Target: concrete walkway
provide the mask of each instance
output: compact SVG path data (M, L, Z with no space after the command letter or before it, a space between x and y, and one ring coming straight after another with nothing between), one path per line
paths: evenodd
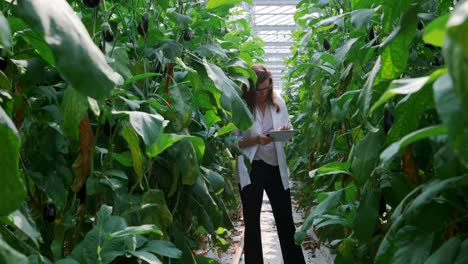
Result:
M280 246L277 234L276 227L270 203L266 194L264 192L263 203L261 211L261 230L263 250L264 262L266 264L283 264ZM307 264L324 264L333 263L333 257L326 248L315 249L309 248L305 250L303 246L303 251ZM293 203L293 216L295 224L303 222L303 216L295 211L295 207ZM238 263L244 264L243 255L242 255ZM237 264L236 259L233 259L233 264ZM309 234L309 237L314 237L314 234Z

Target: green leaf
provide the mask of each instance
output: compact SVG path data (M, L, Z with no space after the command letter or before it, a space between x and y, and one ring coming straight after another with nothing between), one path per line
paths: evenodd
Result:
M350 162L331 162L309 172L309 177L313 178L327 175L344 174L350 174L349 171L351 164Z
M464 1L463 3L459 4L450 17L447 23L447 34L443 49L443 54L449 69L449 72L453 82L453 87L460 100L462 108L465 113L468 112L468 91L467 87L468 77L468 40L466 36L468 33L468 2Z
M360 106L363 118L367 118L367 116L369 109L372 97L374 82L376 80L377 76L380 71L382 67L381 58L381 56L379 56L376 61L364 84L364 87L359 97Z
M404 136L416 130L419 126L420 121L423 113L428 110L434 108L433 90L427 85L426 85L417 92L413 94L408 95L399 101L395 108L394 113L394 122L387 136L387 143L392 143L399 140Z
M460 246L462 242L460 238L458 237L452 237L447 241L440 247L426 260L425 264L429 264L450 263L455 263L455 259L458 254L460 251Z
M437 47L442 47L445 39L446 29L446 25L449 18L449 14L436 18L431 23L424 27L424 31L423 40L427 43Z
M380 196L381 198L380 192L371 190L367 192L361 196L361 200L357 209L353 224L353 227L356 238L362 241L369 241L373 234L376 226L378 222L379 214Z
M209 63L204 58L203 63L210 79L214 82L216 86L222 93L221 102L223 106L226 110L230 111L232 115L233 122L240 130L245 130L251 127L253 120L253 118L245 103L240 96L240 89L233 81L228 78L221 68L213 64Z
M382 105L397 94L410 94L414 93L418 91L426 84L430 77L426 76L426 77L415 78L405 79L394 80L389 86L387 90L371 108L370 110L371 114L374 110Z
M173 222L173 217L168 207L167 206L164 194L161 190L153 189L146 192L142 197L142 206L140 209L140 213L142 217L142 223L149 224L154 224L161 228L165 230L170 227ZM159 212L156 214L153 212Z
M65 91L64 96L61 107L63 117L62 121L61 128L64 134L67 135L76 140L79 138L79 131L78 127L81 121L87 112L88 108L88 101L86 97L73 88L74 87L69 86Z
M345 13L338 15L326 18L326 19L319 20L319 22L314 25L316 27L327 26L332 24L336 24L340 22L342 22L344 16L346 16L350 13Z
M163 133L159 140L155 143L151 145L151 146L147 151L147 155L150 157L154 157L158 155L168 148L172 146L175 143L185 138L188 138L192 136L184 135L169 134Z
M158 114L151 114L143 112L133 111L113 111L112 113L117 115L124 114L129 116L129 120L131 125L135 130L142 138L146 145L147 149L151 149L152 144L157 143L163 132L164 117Z
M362 90L354 90L343 93L340 97L331 99L330 101L332 114L339 121L340 121L346 118L346 116L350 110L351 109L353 109L353 105L351 104L353 100L361 91Z
M435 125L437 126L432 126L421 129L413 132L405 136L399 141L394 143L388 147L381 153L380 158L383 162L387 162L403 148L412 143L419 140L430 137L435 136L447 134L447 127L444 125Z
M35 48L36 51L41 57L43 59L48 63L53 66L56 66L56 61L55 61L53 53L51 49L45 41L42 35L29 29L25 30L17 33L21 38Z
M382 70L379 76L383 79L391 80L396 78L402 74L406 68L409 56L409 47L415 36L417 23L418 23L417 14L417 5L407 10L403 15L399 26L394 31L392 34L396 36L389 42L385 42L382 53ZM391 5L401 5L395 3L393 0ZM410 3L410 1L398 1L398 3L403 2ZM383 2L389 1L387 0Z
M121 76L113 71L111 67L107 64L105 57L94 43L80 19L65 0L22 0L18 2L15 14L20 17L33 28L44 36L45 41L48 43L54 55L56 62L56 67L63 77L69 84L85 95L100 99L104 98L109 95L110 91L117 84L123 82ZM54 5L54 9L49 7Z
M448 130L449 141L455 153L463 164L468 168L468 154L466 150L468 147L468 117L461 106L460 99L455 92L454 88L452 86L452 80L448 75L444 75L435 82L433 86L437 112Z
M206 4L206 9L208 9L208 10L217 8L221 7L225 8L229 8L233 7L241 2L241 0L208 0Z
M369 178L372 172L376 166L378 161L378 156L383 146L385 138L383 132L380 131L376 133L369 132L364 138L360 140L354 148L354 152L351 167L351 171L353 178L355 178L358 186L362 186Z
M213 191L216 195L218 195L222 193L226 187L226 183L223 177L218 173L214 171L207 169L205 169L205 171L206 177Z
M143 159L140 148L139 143L138 137L134 130L130 127L130 126L126 125L122 128L122 135L129 145L132 157L133 163L133 168L137 176L137 179L142 189L143 189L142 185L143 175Z
M356 42L359 39L355 38L353 38L348 40L347 41L347 42L337 49L335 53L335 64L339 67L341 67L346 58L346 57L348 53L352 47Z
M352 9L355 10L367 8L371 8L372 6L376 6L382 3L382 0L374 1L376 0L352 0Z
M161 50L163 53L164 57L170 60L171 61L175 61L178 56L179 58L182 52L182 46L177 42L171 39L165 39L161 41L157 50Z
M360 9L352 11L351 16L351 21L355 28L359 29L361 28L370 22L373 16L378 9L378 8L374 9Z
M29 263L28 259L22 254L14 249L9 245L1 238L0 239L0 263Z
M199 177L199 161L197 157L197 153L195 147L189 139L185 139L180 141L173 145L170 149L170 153L177 167L177 169L182 175L182 183L186 185L192 185L196 183ZM180 175L174 175L174 177L178 177Z
M231 132L237 129L237 127L232 123L228 123L228 124L221 128L220 128L216 134L216 136L221 136Z
M194 52L198 54L202 57L211 57L214 55L218 55L223 59L228 59L228 57L225 50L223 48L222 49L218 43L209 43L211 44L206 44L199 47L194 50Z
M127 227L125 229L117 231L118 232L109 233L108 238L112 239L114 238L123 237L131 235L144 234L154 233L159 235L163 235L162 231L156 226L154 225L143 225L139 226L135 226Z
M142 74L136 75L131 77L127 79L126 79L124 84L126 85L137 81L151 77L157 76L161 76L161 74L159 73L144 73Z
M223 120L212 110L208 110L204 115L204 118L206 123L208 127L210 127L216 123L217 123Z
M176 22L177 28L181 29L179 30L184 30L188 28L190 23L192 22L192 18L186 15L185 15L175 12L170 13L173 14L174 18Z
M11 213L9 217L14 225L18 228L34 242L37 247L42 240L41 234L37 229L33 220L26 217L21 210L16 210L15 212ZM28 217L31 218L31 216Z
M131 251L127 253L129 253L134 256L135 256L144 261L150 264L163 264L156 256L148 252L142 251Z
M0 12L0 43L3 47L4 48L9 48L11 45L11 34L9 25L7 20L3 14L4 13Z
M147 243L141 250L146 251L170 258L177 259L181 257L182 253L179 249L176 248L174 244L168 241L160 240L152 240Z
M336 207L339 203L341 199L343 193L345 189L342 189L335 192L328 193L328 197L317 205L307 217L304 222L302 226L296 231L295 235L295 239L296 243L302 242L305 238L307 232L311 227L315 218Z
M403 12L408 9L413 1L415 0L403 1L383 0L383 9L384 13L383 22L383 28L385 33L389 33L392 28L392 27L398 20Z
M14 124L1 107L0 108L0 174L2 179L2 183L0 187L0 216L9 214L19 208L21 204L26 196L26 189L20 177L19 165L20 147L20 138L17 130Z
M174 111L176 115L176 121L180 129L182 129L189 126L192 119L192 113L193 109L192 102L192 92L188 86L184 84L174 84L171 88L170 94L173 99L172 104Z
M83 240L81 240L79 244L75 246L72 252L69 256L81 263L96 263L99 259L103 263L111 263L116 258L125 254L127 250L126 239L130 239L132 238L120 237L116 237L111 240L107 239L108 235L125 229L127 226L124 219L121 217L112 215L112 207L103 204L97 214L97 223L85 236Z

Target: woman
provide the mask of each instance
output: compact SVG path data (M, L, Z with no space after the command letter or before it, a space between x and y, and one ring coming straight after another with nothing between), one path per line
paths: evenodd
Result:
M278 232L283 259L285 264L292 264L305 263L301 247L294 243L295 226L293 222L289 183L289 171L287 167L286 158L282 142L273 142L272 138L268 136L270 130L291 129L289 117L284 100L273 91L273 82L271 72L262 65L253 65L252 68L257 76L257 84L250 80L250 89L243 86L243 97L254 117L254 123L249 130L237 133L241 138L238 144L244 155L238 155L238 170L245 227L244 247L245 263L250 264L263 263L262 247L260 225L260 214L264 191L266 192L271 204ZM250 163L250 172L249 174L246 164Z

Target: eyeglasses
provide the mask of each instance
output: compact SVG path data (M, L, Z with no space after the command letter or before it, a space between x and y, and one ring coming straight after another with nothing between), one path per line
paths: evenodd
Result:
M272 84L270 83L266 88L256 89L256 93L264 93L272 89Z

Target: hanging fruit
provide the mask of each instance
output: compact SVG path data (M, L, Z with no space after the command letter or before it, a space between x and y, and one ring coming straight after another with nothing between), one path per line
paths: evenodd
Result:
M54 221L56 217L56 209L55 205L51 203L47 203L44 208L43 215L44 220L50 223Z
M110 23L103 23L101 26L101 30L104 38L106 42L113 42L114 38L114 35L112 30L109 24Z
M83 0L83 2L87 7L94 8L98 6L100 2L100 0Z
M193 35L191 31L187 29L185 29L184 32L183 37L185 41L190 41Z
M149 24L148 15L146 12L142 17L138 25L137 30L139 34L142 38L146 38L148 34L148 30Z
M328 40L329 39L324 39L323 44L323 46L325 50L329 50L330 48L330 44Z

